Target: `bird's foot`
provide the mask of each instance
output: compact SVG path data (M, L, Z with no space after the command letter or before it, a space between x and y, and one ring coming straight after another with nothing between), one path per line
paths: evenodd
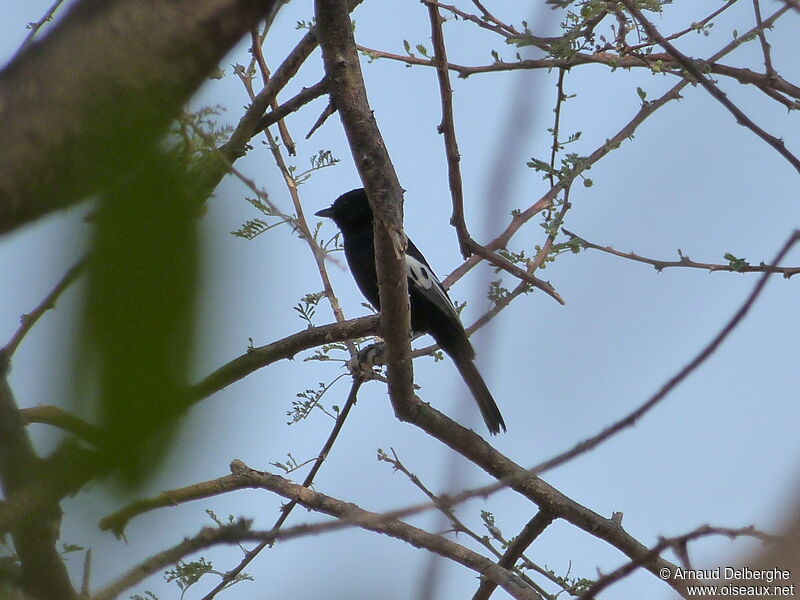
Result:
M361 349L355 357L348 362L348 369L354 375L360 375L366 379L370 379L374 378L374 368L385 364L385 344L382 342L378 342L369 345Z

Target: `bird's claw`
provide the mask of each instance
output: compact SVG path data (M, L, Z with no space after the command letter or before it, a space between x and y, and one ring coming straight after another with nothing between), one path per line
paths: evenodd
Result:
M363 348L357 353L357 355L348 362L348 369L354 375L359 375L367 379L371 379L374 372L374 367L385 365L385 344L382 342L377 342Z

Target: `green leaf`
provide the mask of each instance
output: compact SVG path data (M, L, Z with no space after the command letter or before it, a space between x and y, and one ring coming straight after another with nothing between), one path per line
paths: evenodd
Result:
M735 271L742 271L746 267L750 266L746 259L737 257L731 253L725 253L724 258L729 262L729 266Z
M198 272L198 218L205 195L180 161L158 150L143 156L140 167L128 181L104 194L95 215L84 314L79 327L83 338L74 371L75 397L97 409L96 420L103 431L99 449L102 465L117 476L116 481L130 488L139 485L155 474L173 440L181 417L188 406L188 376L193 349ZM75 407L79 414L86 407Z

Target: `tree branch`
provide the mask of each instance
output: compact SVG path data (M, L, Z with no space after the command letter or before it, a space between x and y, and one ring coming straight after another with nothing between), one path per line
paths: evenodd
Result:
M672 390L705 362L740 323L747 314L763 290L771 274L768 270L761 276L744 302L714 338L694 356L692 360L661 386L659 390L638 408L592 437L584 440L565 452L535 467L533 471L539 473L553 468L591 450L620 431L631 426L667 396ZM795 230L789 237L774 259L773 264L781 261L786 255L800 240L800 230Z
M32 44L35 37L44 25L52 20L55 13L64 2L66 0L55 0L55 1L40 19L34 23L29 23L30 31L20 47L17 53L18 54Z
M243 519L234 524L215 528L208 527L204 528L195 536L191 538L186 538L178 544L149 558L137 565L121 576L115 581L92 596L90 600L112 600L116 598L126 590L142 581L147 577L165 568L178 562L185 557L200 550L219 544L235 544L256 538L257 534L250 532L250 522Z
M306 33L277 69L272 73L269 80L262 90L257 94L234 129L226 143L222 145L219 149L231 164L246 153L248 142L268 125L264 120L269 117L264 115L277 95L296 74L305 61L318 46L317 28ZM228 171L224 165L218 165L210 172L206 174L207 187L214 188ZM363 0L351 0L347 9L351 11L360 4ZM276 116L281 117L279 112Z
M355 377L348 397L337 418L335 424L309 472L301 485L306 488L310 487L330 452L343 427L352 408L356 402L358 392L363 381L360 377ZM252 560L272 542L265 540L247 552L242 560L232 569L226 572L219 583L208 593L201 600L211 600L236 578ZM279 530L288 518L293 508L298 504L293 500L282 506L280 515L273 527L273 531Z
M746 263L741 264L732 262L728 264L702 263L691 260L688 256L681 254L678 261L669 261L654 259L642 256L632 252L624 252L617 250L610 246L602 246L589 241L566 229L561 230L573 239L578 240L583 248L593 249L626 259L651 265L659 272L666 268L685 267L706 270L710 272L721 271L743 273L757 272L782 274L787 279L800 273L800 267L783 267L761 263L757 266Z
M387 353L389 395L396 415L400 420L409 421L414 419L413 367L410 348L410 312L406 270L403 255L406 245L402 224L402 190L368 101L359 62L346 2L342 0L315 0L315 11L324 64L332 99L342 121L356 166L366 189L374 215L375 253L381 311L379 332L386 343Z
M165 3L158 0L142 0L138 2L81 0L41 40L25 49L0 74L1 119L4 124L3 143L0 147L0 233L7 232L52 211L70 205L123 179L140 164L142 153L152 148L159 136L217 63L250 28L277 6L274 0L211 0L202 3L186 0Z
M335 517L343 525L351 525L399 539L419 548L424 548L469 568L497 583L515 599L541 600L517 575L496 565L490 560L456 543L407 524L390 515L366 511L355 505L312 490L274 474L253 470L240 461L236 460L231 463L232 474L203 484L212 493L222 493L237 489L266 489L308 509ZM190 553L216 543L231 543L253 540L268 544L280 539L310 534L328 529L328 523L296 527L282 531L274 529L267 532L250 532L243 521L229 528L204 529L201 534L151 558L122 576L113 584L93 597L93 600L110 600L148 575Z
M190 404L194 404L255 371L279 360L291 358L297 353L319 345L344 341L350 339L374 334L377 330L379 318L377 314L337 323L309 328L267 345L250 349L243 355L222 366L199 383L191 387L188 395Z
M737 123L749 129L772 147L792 165L800 173L800 159L787 149L782 139L776 137L768 133L754 122L740 109L713 83L701 72L696 63L683 54L661 35L655 26L645 17L632 0L619 0L631 13L644 28L650 38L658 42L681 66L736 118Z
M49 499L30 513L10 524L10 531L21 566L21 588L25 594L40 600L72 600L75 594L64 564L56 549L56 542L60 532L61 510L57 499ZM19 413L11 390L7 382L5 368L0 364L0 488L7 500L41 476L41 467Z
M524 553L527 548L536 540L554 520L554 516L546 511L540 510L525 526L518 536L515 537L512 543L507 546L506 551L498 562L498 565L509 570L513 569L516 562ZM472 600L488 600L497 587L494 582L487 580L482 580L474 595Z
M305 87L295 96L264 115L258 122L255 127L256 131L261 131L284 118L310 102L318 98L327 93L327 83L324 78L317 83L309 87Z
M689 80L683 79L655 101L644 102L634 117L615 134L581 161L575 168L572 174L574 179L628 139L632 137L640 125L657 110L669 102L680 98L680 92L689 84ZM484 246L487 251L494 251L505 247L518 230L537 214L552 205L553 200L562 192L566 183L560 182L549 190L536 202L526 209L516 214L502 233ZM757 28L753 28L727 44L705 61L712 64L737 48L747 39L756 33ZM447 288L480 262L481 257L471 256L445 278L443 283ZM771 26L781 16L789 10L790 6L784 6L763 21L765 27Z
M431 28L434 51L434 57L432 61L435 65L439 87L442 110L442 119L438 127L438 132L444 136L446 158L448 167L448 178L452 199L453 212L451 218L451 223L455 228L459 242L461 253L464 259L468 258L472 251L467 242L471 239L466 223L464 213L463 185L460 169L460 155L456 133L453 110L453 92L449 77L447 53L442 25L443 19L437 6L432 3L423 0L423 4L427 4Z
M722 535L732 538L744 536L757 538L763 541L772 541L774 537L749 527L739 529L721 528L704 525L687 534L671 538L661 538L658 543L639 558L625 564L614 571L601 577L580 595L577 600L594 600L598 593L631 573L642 566L643 562L659 555L666 550L672 548L683 550L688 542L696 539L713 535ZM668 578L674 577L675 570L663 571L672 575ZM663 576L662 579L669 579Z
M20 317L21 325L2 349L0 349L0 360L5 360L10 361L14 353L21 342L43 314L54 307L58 298L81 273L86 265L85 259L82 259L67 271L63 277L47 295L38 306L33 309L30 313L24 314Z
M25 424L39 423L53 426L69 432L78 437L93 444L99 444L102 440L102 434L99 428L77 417L57 406L49 405L40 405L19 410L22 419Z

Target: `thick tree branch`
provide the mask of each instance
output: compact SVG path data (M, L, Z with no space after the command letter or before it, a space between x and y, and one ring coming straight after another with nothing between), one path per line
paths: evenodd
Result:
M490 560L456 543L403 522L396 517L364 510L354 504L331 497L294 483L280 476L251 469L236 459L231 465L232 475L201 484L227 491L252 488L269 490L308 509L332 516L345 525L353 525L407 542L415 547L431 551L473 570L498 584L514 598L532 600L540 600L539 595L534 592L515 574L498 566ZM318 528L313 525L283 531L253 532L240 529L235 539L239 541L257 540L269 543L279 539L312 533ZM93 598L95 600L109 600L137 582L131 579L130 574L144 571L139 567ZM202 547L186 541L167 552L172 562ZM234 541L226 536L220 540L214 532L219 530L206 530L206 539L214 538L214 543ZM153 561L163 566L162 554L144 563L148 565ZM148 568L149 574L155 570Z
M132 518L149 511L230 492L239 488L235 476L230 476L164 492L152 498L139 500L102 519L99 524L100 529L113 531L118 537L122 535L128 523ZM350 393L331 433L322 448L314 464L304 480L302 487L309 487L328 455L342 428L355 401L362 382L357 378L353 384ZM282 526L296 502L291 502L282 508L281 515L273 527L275 531ZM255 556L263 547L250 552ZM241 567L251 561L252 556Z
M99 444L102 440L102 434L99 428L79 418L57 406L49 405L41 405L18 410L25 424L37 423L50 425L69 432L82 439L93 444Z
M554 518L561 518L597 538L605 541L634 560L647 552L647 548L625 530L617 520L604 517L578 503L496 450L478 435L454 422L428 405L424 403L420 408L416 425L497 479L498 483L468 492L470 497L508 487L513 489L536 504L542 510L552 514ZM672 564L662 558L654 558L643 565L656 575L659 568L675 568ZM676 589L680 589L683 584L679 581L669 581ZM459 495L454 495L449 499L455 502L464 501ZM541 471L538 465L533 471Z
M352 408L355 405L358 393L363 381L360 377L355 377L346 401L337 417L336 422L312 466L301 485L306 488L311 487L315 477L326 460L345 423ZM211 600L231 583L240 572L262 551L270 544L270 540L264 540L251 550L247 551L243 559L232 569L226 572L219 583L208 593L201 600ZM282 506L280 515L273 527L273 531L280 530L297 503L295 499Z
M137 2L81 0L49 32L46 37L25 49L0 74L0 120L3 124L3 143L0 147L0 233L7 232L52 211L70 205L123 179L139 164L140 153L150 150L164 129L229 49L277 4L274 0L210 0L206 2L145 0Z
M365 187L374 213L375 251L381 310L380 333L387 345L388 383L389 394L397 417L402 420L414 420L413 367L410 348L410 312L405 263L403 258L406 242L402 224L402 191L367 98L347 6L345 0L315 0L315 11L326 74L332 99L342 121L355 163Z
M526 470L496 451L480 437L458 425L428 405L420 405L416 424L500 480L491 490L508 485L536 503L547 516L547 522L553 518L562 518L611 544L632 558L636 566L643 565L653 572L662 568L675 569L672 565L647 549L625 531L617 520L604 518L568 498L533 474L548 469L592 448L621 429L633 423L662 398L680 381L705 360L745 316L765 285L768 274L765 273L741 308L723 330L697 357L666 384L661 391L629 416L571 450L530 470ZM246 487L234 476L163 494L161 497L136 504L109 518L103 525L119 531L132 516L159 506L166 506L181 501L191 500ZM794 232L776 257L775 262L779 261L800 238L800 232ZM528 537L532 540L546 524L544 520L531 526ZM452 503L462 501L458 495L447 499ZM677 590L683 584L679 581L669 581ZM485 493L486 489L470 493ZM435 504L443 504L439 498Z
M189 402L193 404L254 372L279 360L290 358L299 352L319 345L344 341L350 339L374 334L377 330L379 317L375 315L307 329L267 345L251 349L245 354L222 366L189 390Z
M56 549L56 542L59 536L61 515L61 509L56 499L47 499L38 509L11 523L10 531L21 566L21 588L28 596L41 600L70 600L76 596L63 562ZM0 365L0 488L7 500L41 477L41 467L19 413L11 390L7 382L5 366Z
M490 560L456 543L380 513L369 512L351 503L339 500L293 483L279 476L250 469L241 463L235 461L232 467L236 475L250 481L252 486L266 489L292 500L309 509L327 514L362 528L402 540L416 547L428 550L473 570L498 584L514 598L540 600L538 595L534 592L515 574L498 566Z

